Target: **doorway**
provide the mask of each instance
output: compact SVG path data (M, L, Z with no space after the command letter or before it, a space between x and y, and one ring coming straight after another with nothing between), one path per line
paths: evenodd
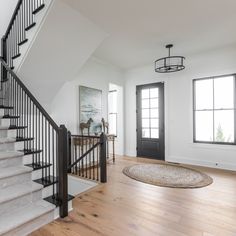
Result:
M136 103L137 109L137 156L151 158L161 160L165 160L165 144L164 121L164 82L159 82L159 83L140 85L136 87L137 105Z

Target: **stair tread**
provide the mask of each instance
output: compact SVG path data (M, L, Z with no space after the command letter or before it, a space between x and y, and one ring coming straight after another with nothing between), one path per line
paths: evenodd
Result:
M5 116L1 116L0 119L16 119L20 118L20 116L16 116L4 115Z
M23 166L16 166L12 167L2 168L0 172L0 179L6 178L22 174L32 172L33 169L29 167Z
M0 126L0 130L7 130L20 129L24 129L28 127L25 126Z
M1 151L0 154L0 160L2 160L18 157L22 157L24 154L22 152L12 151Z
M35 149L31 149L29 150L19 150L19 151L24 153L24 155L28 155L33 154L40 153L43 151L41 150Z
M32 137L17 137L16 140L16 142L29 141L31 141L35 139Z
M57 178L53 176L46 176L46 177L33 180L35 182L44 186L45 187L51 186L52 185L58 182L58 178Z
M13 109L13 107L11 106L0 105L0 109Z
M44 187L41 185L36 183L31 181L32 182L28 182L20 184L14 185L1 189L0 190L0 204L6 202L10 201L19 197L41 190Z
M9 126L0 126L0 130L8 130L9 128Z
M50 163L40 162L38 163L32 163L24 165L32 168L34 169L32 170L35 170L44 169L49 167L53 165Z
M20 46L27 42L28 40L29 39L25 39L19 43L17 44Z
M27 31L28 31L36 25L36 23L34 22L32 23L24 29L26 30Z
M45 7L45 4L42 4L42 5L38 7L38 8L33 11L33 14L36 14L40 11Z
M0 235L8 232L37 218L54 210L55 206L43 200L41 200L34 203L31 203L27 206L22 207L24 208L19 208L4 215L0 216Z

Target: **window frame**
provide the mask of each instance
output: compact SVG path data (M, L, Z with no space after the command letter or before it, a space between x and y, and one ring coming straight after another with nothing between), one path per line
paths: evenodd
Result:
M207 77L194 79L193 78L192 83L193 109L193 143L213 144L224 145L236 145L236 73L232 74L228 74L224 75L214 76ZM208 80L210 79L214 81L214 79L226 77L229 77L232 76L234 77L234 86L233 84L234 89L233 94L234 92L234 109L233 107L234 115L234 141L232 142L225 142L207 141L202 141L196 140L196 118L195 120L196 115L196 111L201 111L196 109L196 89L195 82L197 81L204 80ZM214 105L212 109L213 113L214 114L214 111L219 110L230 110L228 109L216 109L215 110ZM214 115L213 115L213 136L214 134ZM214 86L213 87L213 104L214 104ZM202 111L203 111L207 109L202 109Z
M110 115L115 115L116 127L116 131L115 132L117 133L114 134L116 138L118 134L117 124L118 122L118 117L117 119L118 115L118 108L117 106L117 111L116 112L112 112L108 111L108 121L110 122ZM109 90L108 93L108 100L109 98L109 94L114 93L116 93L117 97L118 95L118 90L114 89L116 90ZM108 107L109 109L109 105L108 103ZM110 125L110 123L108 124ZM109 103L109 100L108 101Z

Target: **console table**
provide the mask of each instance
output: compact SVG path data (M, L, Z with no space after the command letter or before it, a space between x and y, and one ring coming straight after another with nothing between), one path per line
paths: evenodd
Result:
M115 160L115 139L117 136L113 134L106 134L107 140L107 159L111 158L110 157L109 152L109 142L112 142L112 159L114 164Z

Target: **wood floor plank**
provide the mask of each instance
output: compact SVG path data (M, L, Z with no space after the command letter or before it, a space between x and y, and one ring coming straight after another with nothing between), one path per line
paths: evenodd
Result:
M64 219L59 219L32 233L30 236L124 236L229 236L236 236L236 226L235 222L236 214L236 172L203 167L191 166L193 168L203 171L212 177L214 181L212 185L203 188L195 189L179 189L159 187L139 182L129 178L122 173L122 169L126 166L137 163L160 163L158 161L140 158L118 157L115 164L110 163L108 166L108 183L99 185L99 186L76 197L73 201L73 211Z

